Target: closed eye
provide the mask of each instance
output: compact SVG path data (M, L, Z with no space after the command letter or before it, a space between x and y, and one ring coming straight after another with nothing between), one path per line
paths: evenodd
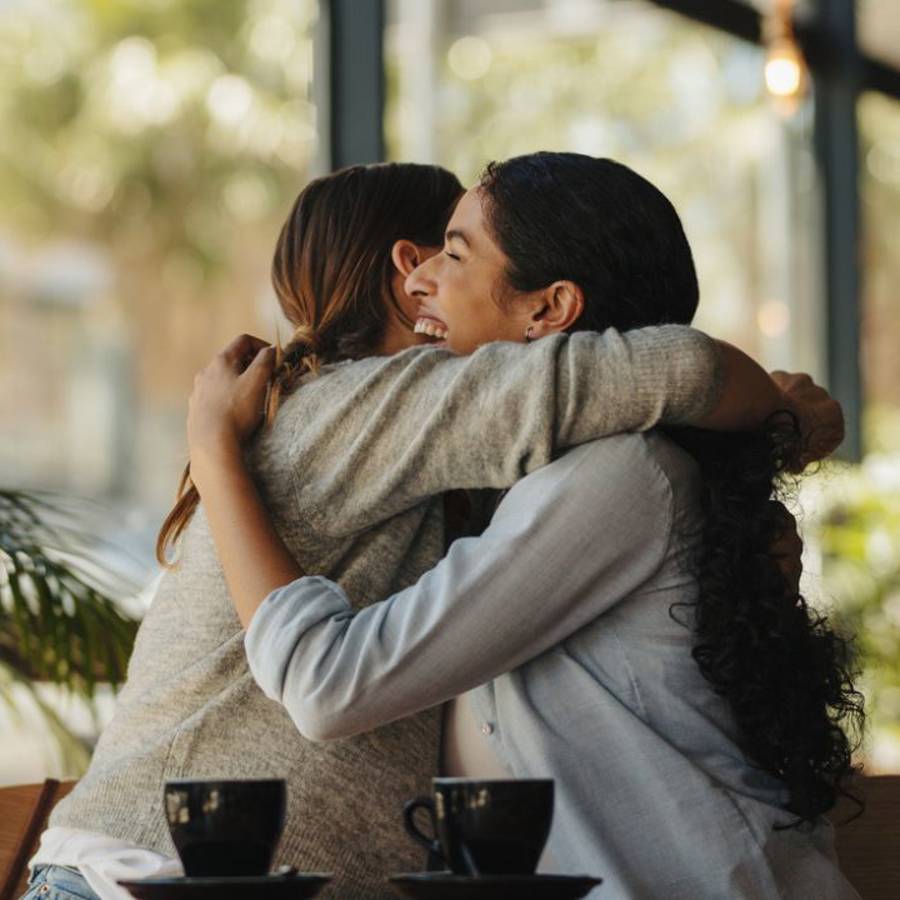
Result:
M457 255L447 250L444 251L445 255L454 260L459 261L460 261L460 257Z

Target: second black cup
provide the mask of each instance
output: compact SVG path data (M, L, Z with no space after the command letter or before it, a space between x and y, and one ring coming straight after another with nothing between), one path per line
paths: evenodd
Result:
M268 873L283 828L286 804L286 782L281 779L236 781L232 780L206 781L186 779L166 782L164 795L165 809L170 832L187 876L259 876Z
M451 778L433 778L433 797L421 797L407 803L404 810L405 825L409 834L430 851L441 857L452 872L465 875L512 874L525 875L534 873L548 837L553 817L554 783L551 779L519 780L475 780ZM425 809L431 817L434 833L432 838L422 832L414 819L418 809Z

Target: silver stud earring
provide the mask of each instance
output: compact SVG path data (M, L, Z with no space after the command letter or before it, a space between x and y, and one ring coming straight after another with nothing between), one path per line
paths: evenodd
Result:
M532 332L532 326L530 326L526 329L525 336L525 342L530 343L534 341L534 338Z

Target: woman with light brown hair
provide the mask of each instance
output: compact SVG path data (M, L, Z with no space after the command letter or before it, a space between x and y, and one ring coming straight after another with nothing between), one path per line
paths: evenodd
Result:
M442 775L475 780L553 778L556 798L544 874L603 876L601 895L616 898L856 898L838 867L826 814L847 790L863 717L862 698L854 686L854 648L800 594L797 569L799 540L781 504L782 476L837 445L842 433L839 406L805 376L779 376L785 388L822 406L822 428L811 446L788 413L742 435L667 428L594 440L560 455L510 488L481 536L455 541L442 561L412 586L358 611L339 585L318 574L308 578L273 530L241 458L241 438L251 435L268 368L263 355L245 372L230 359L217 359L197 378L187 423L200 491L237 611L247 629L245 645L251 670L266 695L285 706L301 733L313 740L338 741L445 703ZM446 231L444 252L418 266L405 287L420 298L419 322L439 328L450 351L465 354L502 336L552 342L561 334L691 321L700 297L688 242L672 204L646 180L617 162L566 153L538 153L493 164L458 204ZM414 880L448 896L466 895L466 881L438 872ZM477 450L493 443L487 428Z
M393 164L351 168L314 181L302 191L278 239L272 277L280 305L296 331L274 359L271 350L256 357L253 372L275 373L267 428L245 454L283 543L304 569L329 575L360 608L412 583L442 556L446 545L444 493L458 488L504 488L551 460L558 450L616 432L647 429L662 421L731 429L758 424L783 398L763 371L740 353L683 326L544 339L526 349L513 343L512 331L467 358L435 351L414 328L419 300L403 287L413 268L439 251L445 226L462 191L457 179L438 167ZM335 894L345 900L386 896L385 876L422 865L419 854L397 827L401 802L424 791L437 770L442 728L437 707L353 738L324 744L303 739L283 707L264 696L246 665L241 624L235 613L204 510L187 476L157 545L162 558L177 537L178 561L167 570L141 628L114 718L101 737L88 772L53 814L36 856L32 893L49 884L65 896L65 879L78 878L71 897L120 897L115 880L178 870L162 810L162 782L178 777L287 778L289 797L285 831L275 862L336 873ZM258 347L243 340L224 355L236 366Z

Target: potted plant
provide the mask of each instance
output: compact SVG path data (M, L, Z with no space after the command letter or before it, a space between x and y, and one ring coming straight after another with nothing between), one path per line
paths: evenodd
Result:
M116 688L124 679L138 621L122 609L119 601L134 590L123 578L111 574L96 561L97 541L85 536L79 527L77 514L62 501L47 494L0 489L0 701L16 719L22 716L25 701L38 710L57 743L66 769L79 770L86 764L90 749L69 727L41 690L41 682L57 685L85 700L93 711L99 684L108 683Z

